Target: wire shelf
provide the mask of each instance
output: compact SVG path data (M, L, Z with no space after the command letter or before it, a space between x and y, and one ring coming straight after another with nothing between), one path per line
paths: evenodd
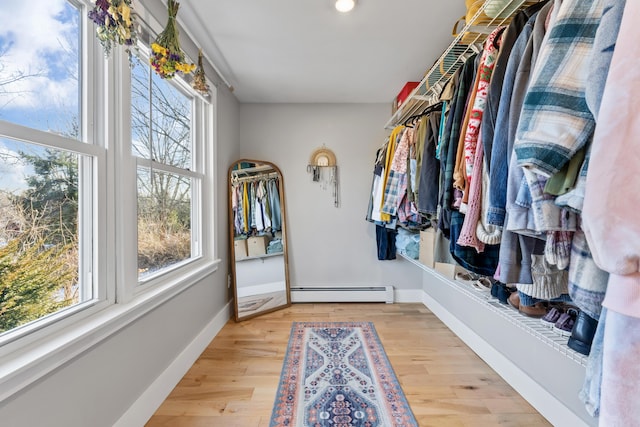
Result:
M513 0L509 1L489 0L478 0L483 3L476 13L465 25L449 46L427 72L419 84L409 95L407 99L385 124L385 129L391 129L405 122L409 117L419 114L427 108L439 101L440 93L449 80L471 55L481 52L483 43L491 32L499 26L508 25L515 14L523 9L539 2L541 0Z
M478 291L467 285L440 275L438 272L403 254L399 253L399 256L424 270L441 276L444 282L452 288L478 303L481 306L488 309L497 314L506 321L514 325L529 335L531 335L542 343L550 347L570 360L584 367L587 365L588 357L575 351L567 346L568 337L564 337L556 333L551 329L542 325L539 319L535 319L525 316L507 305L500 303L487 293Z

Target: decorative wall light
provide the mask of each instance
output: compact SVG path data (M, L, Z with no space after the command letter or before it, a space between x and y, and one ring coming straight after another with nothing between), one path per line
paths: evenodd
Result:
M355 0L336 0L335 4L335 8L339 11L345 13L350 11L354 8L355 4Z
M312 181L320 183L322 188L326 190L326 189L331 186L334 199L334 206L339 207L338 171L337 169L336 156L331 150L323 146L312 153L309 163L307 167L307 171L312 174Z

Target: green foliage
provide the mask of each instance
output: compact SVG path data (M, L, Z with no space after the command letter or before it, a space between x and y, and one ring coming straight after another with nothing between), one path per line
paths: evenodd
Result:
M38 236L43 238L47 244L66 244L77 240L78 208L78 168L76 155L71 153L46 149L46 156L38 156L25 153L20 153L21 158L33 167L35 173L26 179L29 188L16 197L16 201L21 205L22 209L33 217L41 218L41 225L45 231Z
M11 206L5 208L13 211L3 213L8 217L15 218L17 228L4 236L6 245L0 248L0 333L45 316L77 302L78 250L77 226L78 222L78 194L77 159L75 155L62 151L46 150L44 155L33 155L21 152L21 159L33 167L34 173L25 179L30 187L18 194L11 196Z
M0 249L0 333L4 332L57 311L73 303L73 298L66 297L61 291L65 284L75 283L77 272L77 267L66 262L65 254L71 250L71 245L55 246L47 248L42 240L37 245L28 245L23 247L19 239L15 239Z

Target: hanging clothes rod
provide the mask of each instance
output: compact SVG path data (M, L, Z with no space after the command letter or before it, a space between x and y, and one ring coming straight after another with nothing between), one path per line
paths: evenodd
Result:
M277 172L269 172L271 173L251 176L242 177L234 176L232 179L232 183L247 182L247 181L252 182L268 179L275 178L279 178L279 173Z

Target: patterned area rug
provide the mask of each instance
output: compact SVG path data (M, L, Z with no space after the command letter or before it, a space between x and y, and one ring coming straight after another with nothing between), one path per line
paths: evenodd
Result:
M294 322L292 328L277 395L270 423L270 427L414 427L418 426L385 353L372 322Z

